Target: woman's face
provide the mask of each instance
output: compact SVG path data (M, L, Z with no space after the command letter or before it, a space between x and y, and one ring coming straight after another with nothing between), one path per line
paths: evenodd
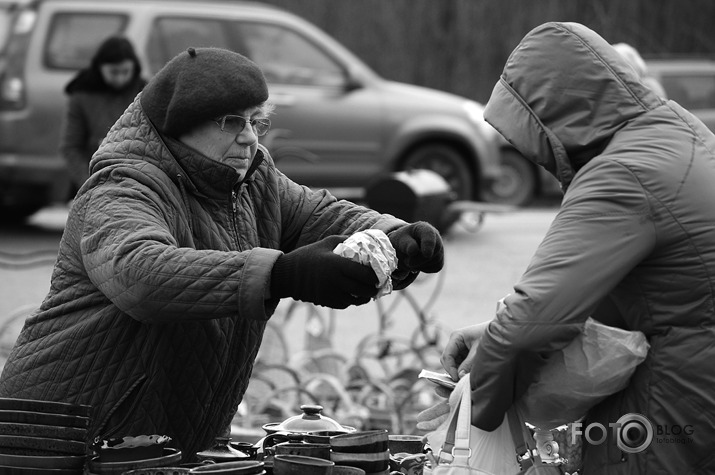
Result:
M178 138L181 142L213 160L230 166L239 172L240 180L244 179L256 153L258 145L258 136L252 126L247 123L240 132L230 132L228 125L223 132L220 126L221 118L220 116L214 120L207 121ZM262 107L254 107L238 111L234 114L249 119L256 119L265 118Z
M117 63L105 63L100 66L100 72L106 84L115 89L119 90L126 86L133 79L135 71L135 65L131 58Z

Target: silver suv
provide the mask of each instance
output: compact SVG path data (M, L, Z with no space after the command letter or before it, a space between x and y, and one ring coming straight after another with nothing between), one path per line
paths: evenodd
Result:
M66 102L62 89L79 68L85 67L103 38L121 32L131 39L138 51L147 79L178 53L190 46L216 46L236 50L255 60L263 69L269 83L270 101L277 105L271 131L263 138L281 170L297 182L313 187L328 188L340 197L360 199L369 184L387 173L403 169L428 168L443 176L458 199L477 200L500 173L498 135L482 118L482 105L452 94L385 80L323 31L293 14L266 4L212 1L188 1L0 0L0 211L2 216L25 217L54 200L66 198L68 183L64 165L57 152L60 128Z

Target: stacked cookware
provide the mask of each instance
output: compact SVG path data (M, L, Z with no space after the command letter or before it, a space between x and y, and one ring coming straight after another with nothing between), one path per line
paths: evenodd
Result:
M40 473L45 471L54 475L82 475L87 453L86 439L91 413L91 406L57 402L10 398L0 398L0 473L11 475L25 475Z

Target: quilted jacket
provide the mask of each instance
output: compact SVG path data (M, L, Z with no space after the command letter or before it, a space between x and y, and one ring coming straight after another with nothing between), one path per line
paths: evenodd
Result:
M146 117L137 98L113 127L91 161L92 175L79 192L71 208L47 296L38 311L26 322L0 378L0 396L90 404L94 409L89 435L107 437L157 433L171 436L186 460L211 445L215 437L228 427L246 388L267 321L278 303L266 297L273 265L279 254L331 234L347 234L373 227L388 232L405 222L335 198L326 191L312 191L289 180L276 169L266 149L260 146L249 176L239 185L235 170L161 138Z
M583 424L582 431L595 422L608 429L605 441L597 441L602 434L597 428L590 434L594 444L585 439L584 474L715 474L715 229L715 136L698 119L674 102L661 99L637 80L634 72L604 39L581 25L570 23L548 23L530 31L511 55L487 105L484 116L527 157L555 174L565 191L562 205L526 270L492 322L478 348L472 371L473 423L488 431L499 425L507 408L523 393L549 354L567 345L590 315L607 324L644 332L650 344L649 356L637 369L627 388L592 408ZM640 414L649 420L626 435L612 432L615 423L628 414Z

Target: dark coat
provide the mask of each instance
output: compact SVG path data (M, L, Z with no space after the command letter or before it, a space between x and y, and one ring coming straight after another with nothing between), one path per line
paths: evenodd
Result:
M75 189L79 188L89 176L89 164L92 154L96 151L110 129L145 85L142 80L134 83L133 87L128 88L121 91L86 91L80 90L71 93L68 98L60 145L60 152L67 165L70 178Z
M565 190L562 206L529 265L481 341L473 368L473 423L489 431L500 423L507 408L522 394L549 353L562 348L576 335L588 315L611 325L644 332L650 344L649 356L637 369L627 388L605 400L590 412L584 426L596 421L608 428L626 414L638 413L650 420L653 440L646 450L635 454L620 449L610 429L604 444L585 444L584 473L634 474L715 473L715 364L715 230L715 136L696 118L673 101L664 101L639 81L633 70L604 39L581 25L570 23L547 23L529 33L511 55L487 105L484 117L525 155L557 176ZM690 437L676 440L667 435L687 428Z
M374 227L387 232L406 223L336 198L325 191L312 191L293 182L277 170L266 149L260 146L249 178L239 185L236 170L172 144L173 155L146 117L137 98L117 123L91 161L92 175L78 193L69 214L49 292L41 307L26 323L0 377L0 396L38 399L88 404L96 409L90 427L91 437L158 434L171 436L187 458L209 446L228 427L246 389L267 320L275 309L278 300L266 299L273 265L280 254L330 235L351 233Z

